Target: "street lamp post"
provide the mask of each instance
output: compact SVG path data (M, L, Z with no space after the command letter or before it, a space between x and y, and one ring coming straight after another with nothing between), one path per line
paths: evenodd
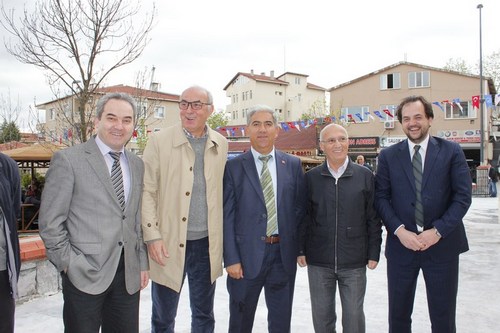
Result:
M479 10L479 61L480 91L480 95L479 100L480 104L479 108L480 122L480 164L482 165L484 162L484 121L483 106L484 102L483 95L483 77L482 54L482 19L481 14L483 6L482 4L478 4L477 7Z

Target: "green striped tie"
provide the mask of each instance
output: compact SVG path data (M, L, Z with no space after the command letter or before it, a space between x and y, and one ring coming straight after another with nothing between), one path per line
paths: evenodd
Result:
M275 200L273 184L272 178L268 166L268 162L272 155L267 155L265 156L260 156L259 159L263 162L263 167L261 172L260 181L264 196L267 212L267 219L268 217L266 235L270 236L277 233L277 220Z
M422 184L422 160L419 151L421 147L420 145L415 145L414 149L414 153L412 161L413 167L413 172L415 180L416 195L415 208L415 221L418 226L423 228L424 222L424 218L422 200L421 196Z

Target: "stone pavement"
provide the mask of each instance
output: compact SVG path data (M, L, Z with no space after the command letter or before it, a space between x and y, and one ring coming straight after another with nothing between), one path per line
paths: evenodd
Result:
M498 283L500 275L500 239L499 198L479 198L475 197L465 220L465 224L471 250L461 256L460 267L460 280L457 304L457 332L462 333L478 332L483 333L492 333L499 332L498 317L500 313L500 296ZM42 333L63 332L62 317L62 294L58 293L30 301L18 306L16 312L16 333ZM383 254L378 269L368 272L368 282L365 306L367 333L387 332L387 319L386 262ZM292 324L292 332L308 333L313 332L306 269L298 268ZM424 282L422 278L419 280L413 316L413 333L425 333L430 332ZM218 279L215 299L216 332L227 332L228 318L228 297L225 285L226 276ZM188 299L188 290L186 287L181 296L175 332L190 332L190 313ZM150 332L151 299L149 286L141 293L140 332ZM255 318L254 332L267 332L266 320L267 312L262 296ZM338 318L337 331L342 332L340 323L341 311L338 301Z

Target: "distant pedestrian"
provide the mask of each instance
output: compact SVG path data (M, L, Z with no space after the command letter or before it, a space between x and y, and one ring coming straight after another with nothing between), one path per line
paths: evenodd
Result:
M371 171L373 172L373 169L371 165L367 163L366 163L365 159L363 155L358 155L356 159L356 163L363 166L367 168Z
M489 193L490 197L496 197L497 195L497 190L498 174L497 169L493 167L488 162L488 169L489 167L488 174L489 179L488 183L489 189Z
M0 152L0 333L9 333L14 332L15 299L18 298L17 285L21 262L20 260L19 243L17 229L17 216L19 216L21 204L21 191L19 170L16 162L4 154Z

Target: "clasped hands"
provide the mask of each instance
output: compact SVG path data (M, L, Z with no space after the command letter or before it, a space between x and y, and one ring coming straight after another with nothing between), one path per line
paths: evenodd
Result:
M424 251L428 249L438 242L441 237L436 234L436 230L434 228L426 230L419 234L407 230L402 226L396 233L396 235L399 239L402 244L407 248L414 251Z

